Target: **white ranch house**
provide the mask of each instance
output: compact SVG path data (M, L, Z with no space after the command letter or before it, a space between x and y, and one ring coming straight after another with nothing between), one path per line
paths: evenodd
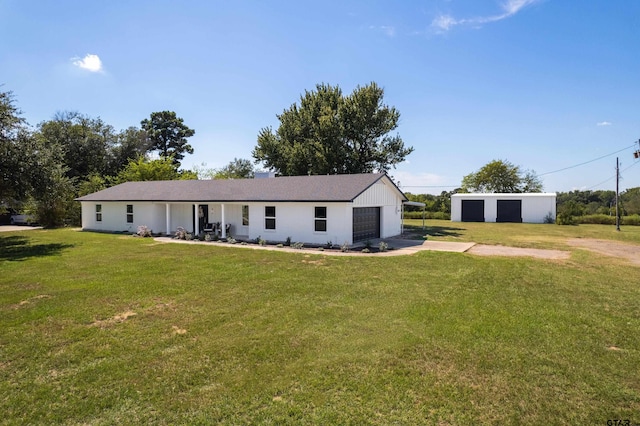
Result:
M155 233L172 235L179 226L198 235L217 227L223 239L229 235L239 239L254 239L260 237L268 241L285 241L289 236L292 240L312 244L325 244L329 241L339 244L396 236L402 233L402 207L407 198L386 174L354 174L344 175L304 176L227 180L190 180L127 182L77 199L82 204L82 229L87 230L135 233L139 225L146 225Z

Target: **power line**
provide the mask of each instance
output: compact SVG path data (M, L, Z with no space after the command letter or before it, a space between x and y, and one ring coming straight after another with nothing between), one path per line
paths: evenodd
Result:
M594 162L598 160L602 159L633 147L635 146L635 142L631 145L619 150L612 153L608 154L602 156L582 163L571 166L556 170L544 173L538 175L539 177L563 171L577 167Z
M604 181L601 182L586 189L589 190L590 190L601 185L610 181L616 178L616 176L614 175ZM640 164L640 161L635 161L628 167L627 167L619 172L621 173L639 164Z
M594 162L613 155L628 149L635 147L636 143L640 144L640 140L637 142L635 142L631 145L623 148L619 150L596 158L588 161L556 170L536 175L540 177L551 174L556 173L574 168ZM402 185L403 188L456 188L460 187L460 185ZM603 184L615 178L614 176L587 189L588 190ZM640 162L636 162L629 167L622 170L621 172L627 170Z
M456 188L461 186L459 185L401 185L402 187L407 188Z

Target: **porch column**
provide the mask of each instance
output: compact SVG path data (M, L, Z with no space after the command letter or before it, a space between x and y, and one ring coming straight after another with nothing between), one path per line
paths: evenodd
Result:
M195 223L194 236L200 235L199 234L199 204L196 203L195 205L194 214Z
M225 205L223 204L221 204L221 238L226 238L226 232L225 213Z
M169 203L166 203L166 215L165 213L166 221L166 235L169 236L171 235L170 222L171 222L170 205Z

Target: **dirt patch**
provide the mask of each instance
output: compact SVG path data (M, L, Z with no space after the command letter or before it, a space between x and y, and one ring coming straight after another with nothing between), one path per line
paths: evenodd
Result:
M601 254L626 260L636 265L640 265L640 246L636 245L608 240L592 239L572 238L567 241L568 246L582 248Z
M122 313L106 319L104 320L97 320L93 322L90 326L95 327L105 327L124 322L129 318L138 314L130 310Z
M25 300L23 300L16 304L11 306L14 309L18 309L22 307L24 307L31 304L36 301L42 299L46 299L51 298L51 296L43 294L44 295L38 295Z
M530 257L555 260L564 260L570 258L570 252L566 251L542 249L522 248L494 245L479 245L474 246L467 251L469 253L481 256L503 256L526 257Z
M173 327L172 325L172 334L177 335L175 334L182 335L187 333L187 330L174 325Z

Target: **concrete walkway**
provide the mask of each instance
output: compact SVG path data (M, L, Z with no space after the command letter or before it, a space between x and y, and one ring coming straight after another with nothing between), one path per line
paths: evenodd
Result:
M461 253L465 252L475 245L475 243L449 242L437 241L428 241L397 239L377 239L371 241L371 247L378 247L379 241L385 241L391 250L380 253L362 253L361 250L365 247L361 243L351 247L350 251L346 252L331 250L322 250L311 248L296 249L289 247L278 247L274 245L268 245L262 246L255 244L251 244L243 245L239 243L232 245L225 242L186 241L174 239L170 237L157 237L153 240L164 243L203 244L213 246L231 247L244 248L258 250L268 250L297 253L328 255L333 256L392 256L409 255L421 251L433 251L456 252Z

